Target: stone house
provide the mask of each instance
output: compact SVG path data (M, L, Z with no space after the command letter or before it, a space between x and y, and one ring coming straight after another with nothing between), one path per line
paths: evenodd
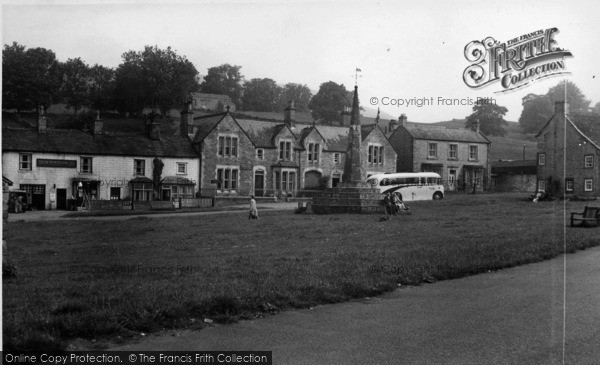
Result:
M472 189L474 184L479 191L488 185L490 180L490 172L488 154L491 142L479 130L461 129L454 129L417 123L407 122L406 115L402 114L396 126L392 125L393 131L389 138L398 155L397 166L397 172L436 172L443 178L448 191L468 189Z
M2 128L2 160L3 176L12 181L15 189L27 190L30 194L28 203L38 209L67 209L68 200L79 200L85 195L92 200L130 200L137 201L170 200L182 197L193 197L197 189L199 159L189 140L170 133L157 122L148 121L145 126L143 121L135 121L139 131L115 132L106 128L98 115L91 130L48 128L46 118L43 114L38 117L37 127ZM155 158L162 162L160 176L153 177Z
M206 116L194 116L194 112L190 105L182 113L180 129L182 135L189 135L196 151L200 154L200 186L203 195L254 195L259 196L272 195L279 196L296 195L299 190L316 190L322 187L335 187L342 182L348 147L349 126L328 126L300 123L295 120L295 109L292 102L284 112L284 118L280 121L250 119L245 116L236 117L229 111ZM361 149L365 181L368 175L384 172L394 172L396 167L396 153L381 129L377 125L361 126Z
M600 197L600 167L598 161L600 157L600 114L570 114L567 102L561 101L555 103L554 114L536 136L538 140L537 171L537 186L539 190L546 191L554 195L558 195L586 197Z

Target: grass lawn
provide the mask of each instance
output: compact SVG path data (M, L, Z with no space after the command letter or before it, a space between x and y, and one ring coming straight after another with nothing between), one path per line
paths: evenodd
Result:
M525 201L524 195L499 194L495 195L448 195L444 200L411 203L412 215L393 217L388 221L380 221L378 215L299 215L292 212L261 211L261 220L248 221L246 212L197 217L139 218L124 217L118 221L71 220L8 223L3 226L8 248L5 257L16 269L16 277L3 279L3 334L5 350L66 349L74 342L92 344L86 340L118 340L168 328L202 328L204 317L219 322L229 322L287 308L301 308L322 303L331 303L380 294L398 287L454 278L551 258L563 253L563 202L532 203ZM568 228L565 239L569 252L600 244L600 228ZM567 212L583 210L584 202L567 202Z

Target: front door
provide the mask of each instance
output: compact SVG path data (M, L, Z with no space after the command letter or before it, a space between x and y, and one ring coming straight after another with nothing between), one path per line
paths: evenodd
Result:
M449 191L453 191L455 190L457 174L457 170L455 169L450 169L449 172L448 176L448 180L446 184L446 189Z
M56 191L57 206L57 210L66 210L67 208L67 189L61 188L57 188Z
M258 171L255 171L254 182L254 195L257 196L264 196L264 171L260 170L256 170Z

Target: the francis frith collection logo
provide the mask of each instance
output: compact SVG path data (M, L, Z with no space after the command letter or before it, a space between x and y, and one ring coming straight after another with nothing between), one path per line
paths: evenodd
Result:
M464 53L465 58L472 64L463 71L463 79L466 85L472 88L478 88L499 82L503 90L497 92L504 92L516 89L524 86L535 80L560 74L566 74L564 57L572 55L569 51L556 47L554 37L558 30L557 28L550 28L545 30L541 29L512 39L502 43L489 36L481 41L472 41L465 46Z

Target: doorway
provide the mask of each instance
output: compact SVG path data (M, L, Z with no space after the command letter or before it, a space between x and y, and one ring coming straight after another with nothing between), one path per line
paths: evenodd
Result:
M57 206L57 210L66 210L67 208L67 189L63 188L57 188L56 191Z
M257 170L256 172L255 170L254 183L254 195L257 196L264 196L264 174L265 174L263 170Z

